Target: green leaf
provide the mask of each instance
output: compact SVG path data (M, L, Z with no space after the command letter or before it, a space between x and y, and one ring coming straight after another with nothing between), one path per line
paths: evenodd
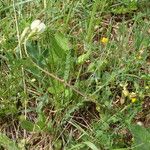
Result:
M131 132L133 135L134 141L133 146L133 150L142 150L140 149L145 150L149 150L150 148L150 131L149 133L148 129L145 128L138 125L133 126L131 128Z
M39 126L35 124L30 121L26 120L22 120L21 123L21 127L26 130L32 132L37 132L41 131L40 127Z
M46 118L44 112L40 112L39 111L37 120L36 125L38 125L38 128L39 126L42 131L47 129Z
M5 135L1 133L0 134L0 145L4 147L5 149L10 150L19 150L19 148L17 146L15 142L10 139Z
M88 141L86 142L84 142L84 144L91 148L93 150L99 150L94 144Z
M65 51L69 51L70 50L69 46L69 42L67 38L61 33L56 33L55 35L55 39L58 45Z
M33 131L34 125L32 122L25 120L24 119L21 123L21 126L22 128L27 130L28 131Z
M69 45L68 39L61 33L57 33L55 34L51 33L50 35L50 39L51 47L55 53L58 57L64 59L66 55L67 51L69 51L70 50Z
M69 150L79 150L80 147L80 149L84 147L84 144L82 142L81 144L77 144L77 145L71 147Z
M29 55L33 58L37 60L39 57L39 51L38 46L36 42L29 42L29 40L26 44L27 51Z
M55 143L54 145L54 149L59 150L63 149L62 148L62 140L58 139Z
M43 78L39 69L36 67L32 65L31 66L31 62L29 67L29 64L26 68L26 70L36 77L37 77L40 81L42 77Z
M90 65L88 67L88 71L90 72L94 72L95 70L102 71L108 66L108 61L106 60L97 60L94 62L90 63Z
M84 147L85 147L85 145L92 149L93 150L101 150L97 148L94 144L89 141L85 141L87 142L84 142L80 144L78 144L70 148L70 150L75 150L80 149Z
M64 50L59 43L60 42L56 40L54 35L50 37L51 39L50 38L51 46L51 47L54 52L57 56L57 57L61 58L65 58L65 51Z
M83 54L78 57L77 62L79 64L83 64L88 58L89 60L90 53L88 52L84 54Z
M42 67L44 64L44 59L48 57L49 53L47 49L41 50L40 49L38 45L35 41L30 41L32 42L28 41L26 44L27 52L28 54L33 60L35 62L40 66Z

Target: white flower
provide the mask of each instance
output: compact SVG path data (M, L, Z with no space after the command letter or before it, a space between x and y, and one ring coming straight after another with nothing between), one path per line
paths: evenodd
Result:
M46 27L46 25L42 22L41 22L38 27L38 32L42 33L43 32L45 31Z
M34 20L31 24L31 30L33 30L37 29L39 25L41 22L40 20Z
M142 126L143 126L143 124L140 120L139 122L138 120L137 125Z
M40 33L44 32L45 28L46 30L46 25L42 22L39 20L34 20L31 24L30 28L31 28L32 31Z

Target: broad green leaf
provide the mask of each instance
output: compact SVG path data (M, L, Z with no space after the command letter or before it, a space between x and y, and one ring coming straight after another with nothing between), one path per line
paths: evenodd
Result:
M64 57L65 59L65 52L63 48L62 49L61 44L58 43L60 42L55 39L55 36L51 36L50 39L51 47L53 51L54 51L57 56L58 57L63 59Z
M0 145L4 147L5 149L10 150L19 150L19 149L16 144L15 142L10 139L4 134L0 133Z
M61 33L57 33L55 34L51 33L50 38L51 47L55 53L58 57L64 59L67 52L67 50L68 52L70 48L69 47L69 43L67 38Z
M70 47L69 49L69 42L67 38L61 33L56 33L55 35L55 39L58 45L65 51L69 51Z
M34 124L31 122L26 120L22 120L24 121L21 121L21 127L26 130L29 131L33 131L34 127Z
M26 44L27 51L29 55L33 58L37 60L39 58L39 54L38 45L34 42L29 42L29 40Z
M26 130L32 132L37 132L41 131L40 127L39 126L35 124L30 121L26 120L22 120L21 123L21 127Z
M138 125L133 126L131 128L131 132L133 135L134 140L133 147L134 150L149 150L150 148L150 132L145 128Z

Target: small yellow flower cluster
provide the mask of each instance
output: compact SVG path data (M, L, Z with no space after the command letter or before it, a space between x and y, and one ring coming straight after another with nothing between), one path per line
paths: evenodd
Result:
M133 93L130 93L129 97L132 103L134 103L138 100L137 99L136 93L132 92Z
M131 101L133 103L135 103L137 101L137 97L136 93L132 92L131 93L127 90L126 86L127 86L128 85L123 86L123 88L122 92L124 96L124 97L128 97Z
M100 42L103 44L107 44L109 40L107 39L109 38L104 37L102 38L101 38Z

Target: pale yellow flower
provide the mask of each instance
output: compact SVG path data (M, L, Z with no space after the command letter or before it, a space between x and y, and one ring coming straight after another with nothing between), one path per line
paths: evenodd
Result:
M122 92L125 97L129 96L129 92L126 88L122 90Z
M129 92L127 88L128 84L127 83L125 84L120 84L121 87L123 87L122 93L124 97L128 97L129 96Z
M145 86L145 89L149 89L149 86Z
M32 81L30 82L35 82L37 80L34 78L30 80Z

